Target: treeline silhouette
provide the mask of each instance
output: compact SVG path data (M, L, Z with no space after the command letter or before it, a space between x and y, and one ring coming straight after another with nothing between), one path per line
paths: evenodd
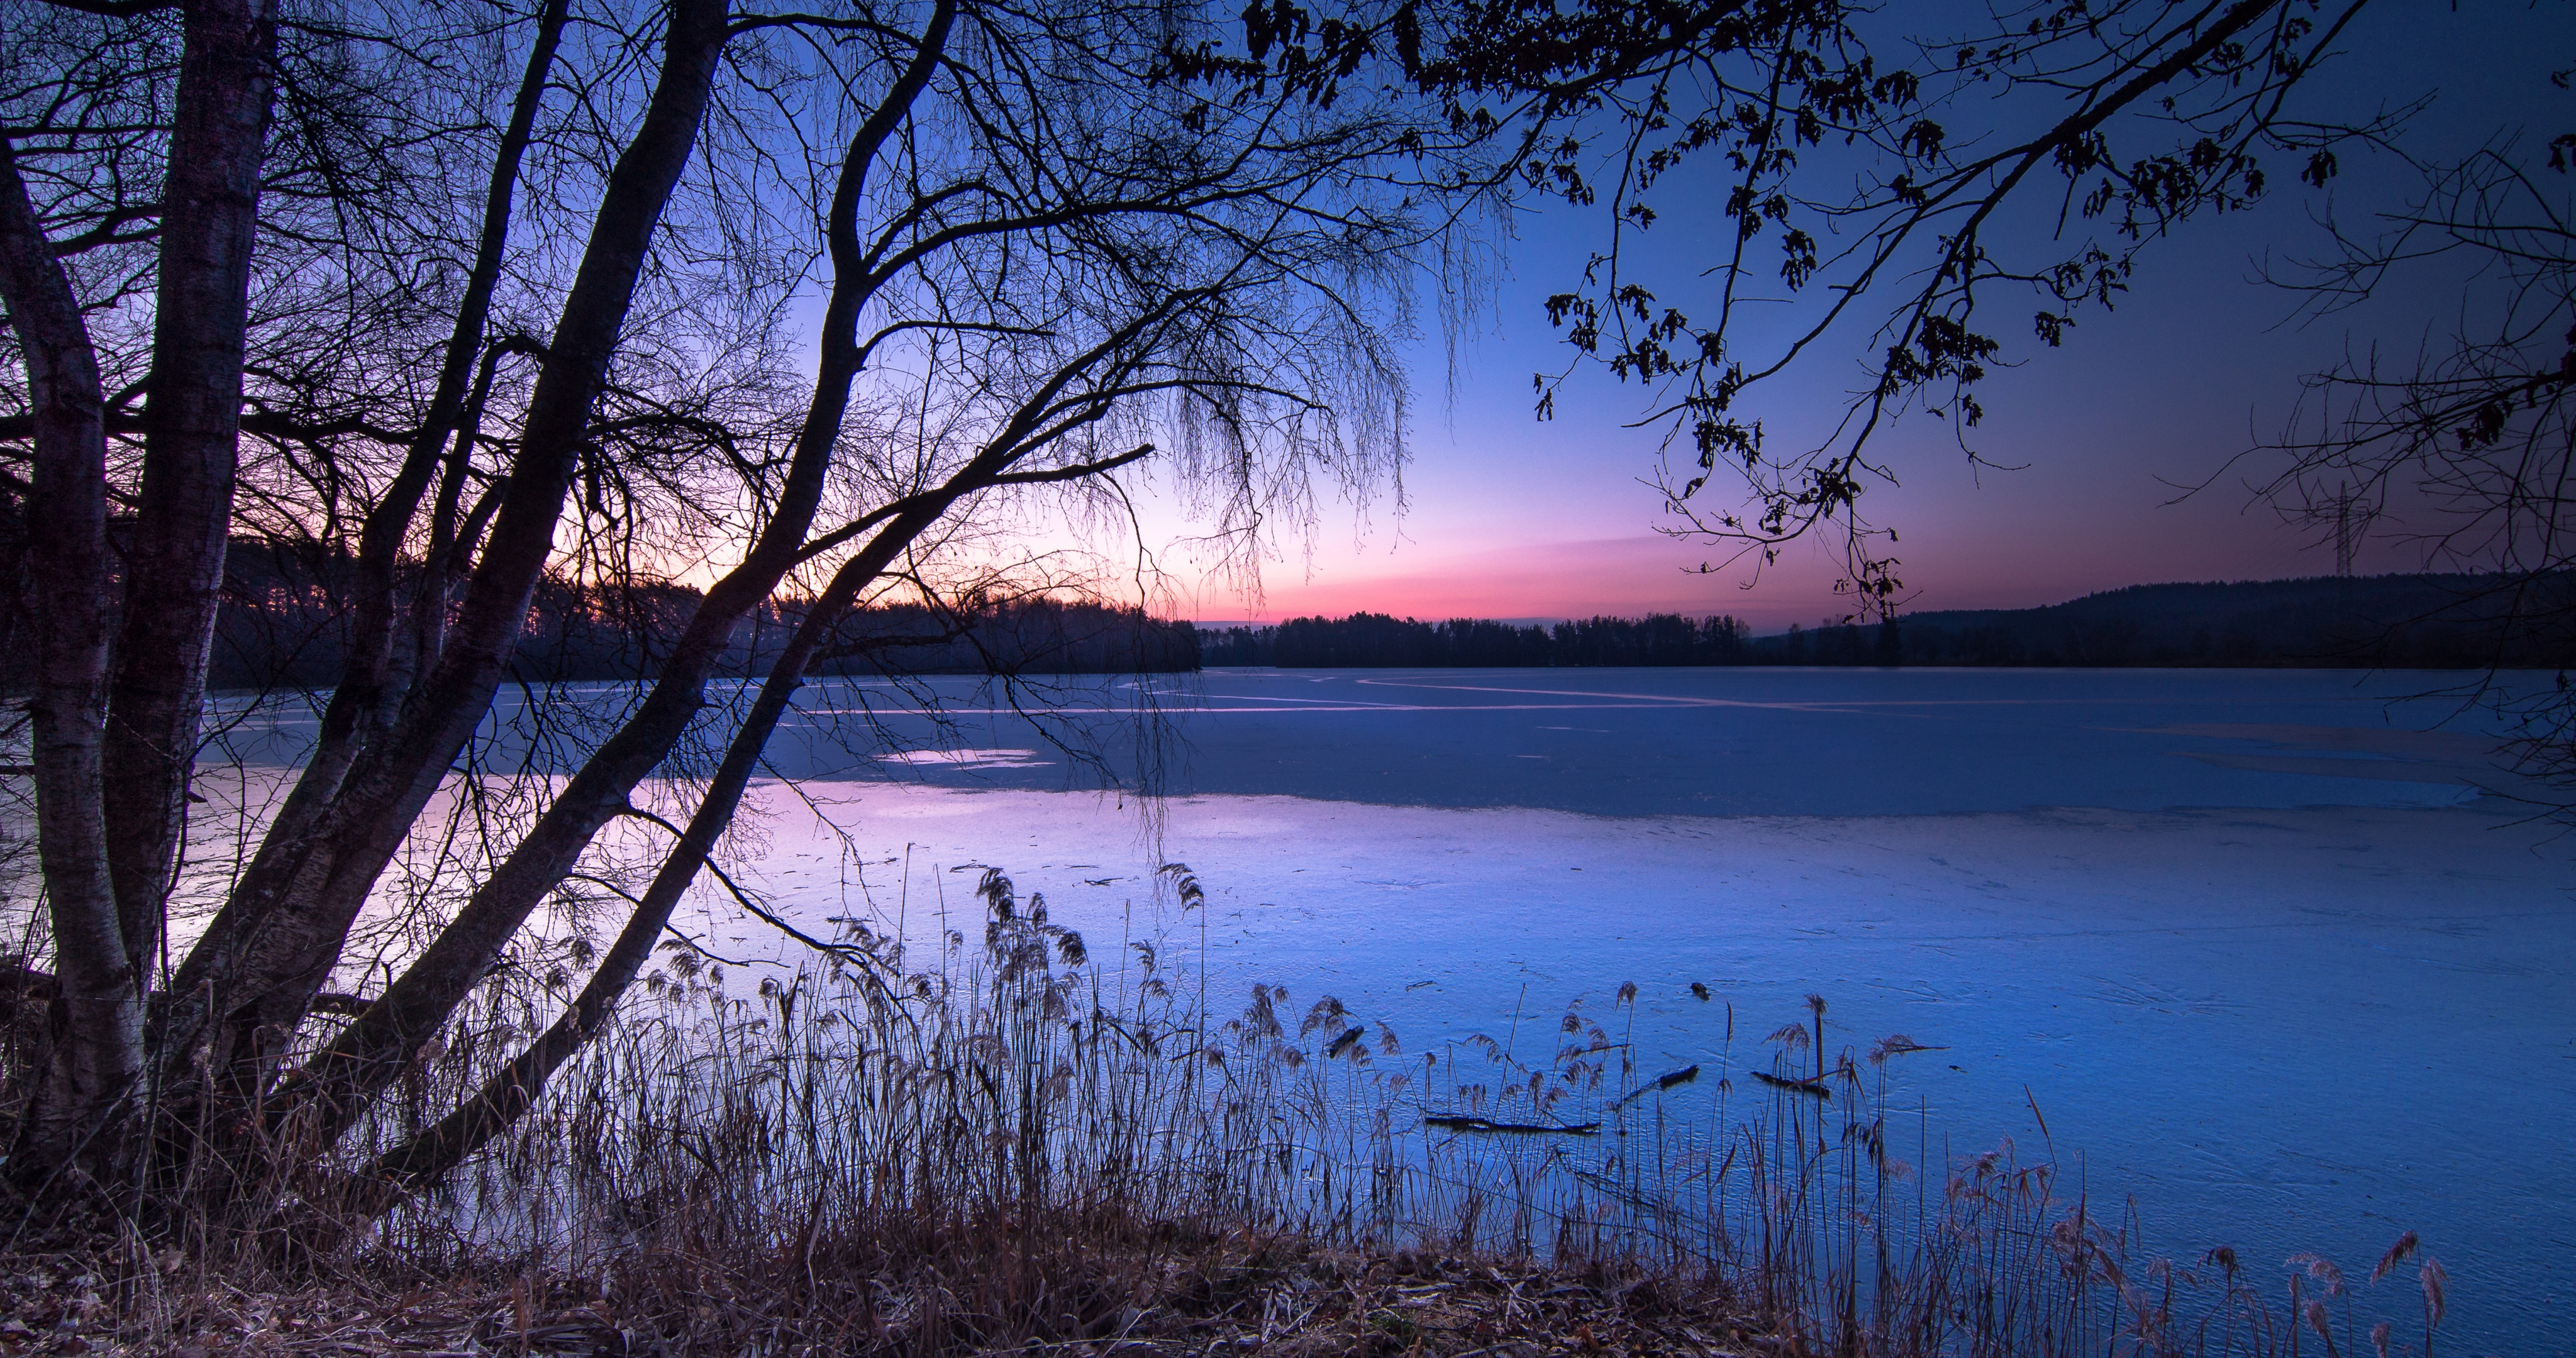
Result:
M2521 579L2465 573L2132 586L2038 609L1930 611L1875 623L1832 622L1755 638L1740 619L1659 614L1525 625L1470 619L1430 622L1363 612L1344 618L1298 617L1271 627L1200 628L1200 654L1205 665L1299 668L1685 666L1896 666L2559 668L2576 659L2576 575Z
M947 610L903 604L860 610L845 620L816 669L822 674L1149 673L1216 667L1383 668L1766 666L1923 666L2558 668L2576 661L2576 575L2517 579L2467 573L2132 586L2037 609L1924 611L1884 623L1830 622L1757 637L1740 618L1656 614L1523 624L1477 619L1426 621L1363 611L1343 618L1299 617L1274 626L1210 628L1152 618L1138 609L1044 595L971 599ZM231 544L209 678L220 688L326 687L338 681L347 644L354 566L347 558L246 537ZM590 583L548 576L537 588L514 662L514 678L528 683L650 679L699 600L693 587L657 582ZM792 599L758 608L738 626L723 671L752 674L801 619L803 603ZM0 619L0 685L27 692L33 649L22 606Z
M829 674L1096 674L1193 672L1202 666L1198 635L1189 622L1155 619L1137 608L1038 596L975 603L961 610L935 610L915 604L886 605L855 611L836 629L836 641L813 670ZM781 630L797 621L799 609L793 604L778 610Z
M951 610L896 604L856 611L844 620L815 670L829 674L1139 673L1192 671L1200 667L1197 632L1187 623L1153 619L1140 610L1041 595L971 599ZM355 566L348 557L245 537L231 543L210 661L210 688L327 688L339 680L348 647ZM653 678L701 597L694 587L658 582L590 583L549 576L538 584L513 661L513 679L524 682L616 681ZM728 674L758 674L802 617L804 604L794 599L763 605L738 625L721 669ZM0 684L22 693L33 683L31 634L22 607L0 618Z
M1760 663L1749 659L1750 628L1725 615L1698 621L1672 613L1637 618L1597 617L1542 626L1469 619L1431 623L1364 612L1340 619L1296 618L1274 626L1200 629L1200 656L1205 665L1303 668L1426 667L1674 666Z
M2560 668L2576 658L2576 575L2557 573L2535 577L2458 573L2414 573L2352 578L2327 576L2265 581L2140 585L2094 594L2058 605L2020 610L1949 610L1909 615L1900 621L1901 663L1996 666L2364 667L2441 669Z

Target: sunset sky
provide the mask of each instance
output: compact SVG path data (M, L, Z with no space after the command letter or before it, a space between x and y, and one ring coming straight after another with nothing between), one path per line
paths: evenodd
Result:
M2283 429L2301 375L2371 341L2404 358L2459 304L2460 281L2428 273L2359 313L2300 319L2293 294L2257 281L2261 259L2315 254L2324 239L2313 218L2330 210L2348 224L2394 204L2419 181L2393 160L2350 157L2330 199L2289 181L2295 164L2273 155L2273 194L2253 212L2195 221L2147 255L2133 291L2114 314L2088 310L2059 351L2031 341L2021 299L1995 303L1989 324L2021 366L1985 382L1981 454L2018 470L1972 472L1945 422L1916 414L1878 446L1902 478L1863 497L1875 522L1895 525L1911 609L2038 605L2133 583L2324 574L2335 564L2315 527L2286 523L2245 486L2268 463L2228 461ZM1560 363L1539 299L1563 286L1594 240L1598 222L1547 212L1523 220L1484 332L1463 342L1455 399L1444 393L1442 348L1432 335L1419 346L1405 509L1388 497L1327 507L1311 536L1284 534L1254 596L1191 568L1185 518L1149 479L1142 483L1147 539L1175 586L1157 610L1204 620L1262 620L1365 609L1418 616L1555 617L1659 610L1733 613L1767 630L1849 611L1835 597L1836 559L1820 545L1795 544L1758 579L1718 546L1659 537L1660 498L1645 485L1660 432L1619 427L1638 411L1639 394L1597 370L1577 376L1548 424L1531 416L1531 372ZM2358 110L2440 91L2404 143L2417 156L2450 157L2521 127L2540 142L2576 117L2576 96L2550 88L2549 72L2575 59L2562 8L2469 0L2457 13L2410 6L2374 11L2332 76L2333 99ZM1866 336L1854 331L1749 404L1779 442L1830 419L1858 378L1854 357ZM1670 279L1686 279L1704 241L1675 225L1652 235ZM2421 568L2421 548L2380 540L2360 560L2364 572Z

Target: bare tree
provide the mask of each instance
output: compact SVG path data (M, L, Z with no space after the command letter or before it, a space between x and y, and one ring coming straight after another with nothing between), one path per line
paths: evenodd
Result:
M1916 33L1920 12L1817 0L1641 6L1599 3L1349 7L1318 14L1289 2L1248 9L1242 49L1202 46L1176 62L1186 77L1228 87L1294 84L1326 95L1384 69L1442 105L1453 127L1487 129L1503 144L1493 188L1599 217L1601 243L1544 305L1569 351L1564 364L1531 379L1542 420L1573 373L1597 368L1642 388L1636 424L1664 431L1667 451L1655 474L1677 538L1721 546L1760 569L1785 542L1831 527L1858 611L1886 612L1904 593L1891 532L1862 513L1861 496L1899 473L1876 449L1895 417L1913 410L1944 418L1972 462L1981 383L2008 352L1991 318L2001 305L2040 347L2057 347L2085 308L2115 305L2149 249L2194 217L2246 209L2269 192L2275 154L2317 186L2334 176L2338 145L2383 136L2406 108L2324 118L2305 107L2304 90L2367 4L2277 0L2048 0L2003 6L1951 33ZM1784 372L1822 362L1859 364L1852 396L1822 438L1790 447L1768 437L1756 402ZM1642 236L1692 232L1679 279L1640 261ZM1740 484L1741 500L1711 509L1702 494L1712 479Z
M24 351L35 420L25 504L31 553L28 588L38 599L38 689L30 704L40 860L52 909L59 993L51 1023L52 1068L23 1124L22 1140L31 1154L55 1164L69 1157L130 1092L143 1067L142 985L124 941L109 865L103 779L111 611L106 596L106 453L98 361L81 324L79 304L57 268L14 161L0 152L0 259L8 268L12 321Z
M67 1003L106 1007L62 1024L65 1059L9 1163L23 1184L93 1180L230 1198L265 1174L319 1163L446 1020L710 709L708 686L747 618L802 579L815 591L618 946L511 1079L387 1162L388 1185L434 1176L515 1115L616 1002L735 809L764 743L841 614L894 573L919 574L949 525L1047 486L1077 487L1158 451L1247 504L1316 470L1363 479L1400 453L1402 378L1393 358L1426 158L1450 154L1381 99L1325 107L1289 94L1216 105L1156 84L1153 63L1192 19L1165 6L935 4L765 16L709 0L582 12L561 0L498 23L436 6L274 22L294 40L244 47L239 14L189 9L170 119L126 140L98 131L82 62L109 44L68 42L21 74L20 94L82 111L43 145L49 194L13 172L7 293L28 389L29 521L79 541L35 556L72 591L45 593L39 760L48 903ZM314 1016L354 931L493 710L534 591L550 572L646 574L720 565L651 678L521 821L500 824L475 884L377 996ZM354 563L347 669L322 712L319 741L241 872L165 979L151 965L173 886L224 544L247 524L337 547ZM130 473L106 453L124 418L81 352L91 330L148 311L156 328L119 352L151 374ZM102 232L158 239L165 255L148 283L81 278L72 242ZM159 160L163 201L217 214L231 236L113 196L100 182ZM112 507L135 504L118 644L106 643ZM788 305L808 287L821 295L812 377L794 393ZM45 16L74 37L165 23L150 10ZM104 735L130 704L146 715L124 755ZM476 192L460 192L461 144L482 148ZM155 1150L140 1177L109 1145ZM260 133L269 107L288 109L283 137ZM156 1138L129 1134L143 1111L159 1110Z
M52 896L64 986L55 1069L27 1143L30 1163L49 1170L86 1141L113 1158L123 1138L97 1135L132 1094L142 1065L141 1001L202 712L204 668L230 520L252 240L272 89L274 17L263 5L212 3L182 6L183 34L161 209L150 403L119 642L113 657L96 643L109 615L101 374L74 292L13 157L0 184L8 236L10 309L28 361L30 404L47 412L34 461L47 487L29 506L46 537L35 550L43 569L78 572L44 582L35 605L62 679L45 685L38 776L57 790L45 809L48 867L60 862L67 889ZM101 852L111 892L95 891ZM101 685L92 674L101 659L110 663Z

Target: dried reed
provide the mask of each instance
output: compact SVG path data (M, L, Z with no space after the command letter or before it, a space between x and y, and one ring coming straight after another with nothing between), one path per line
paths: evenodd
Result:
M56 1280L22 1311L57 1329L0 1323L0 1350L85 1343L89 1332L172 1349L281 1333L282 1302L246 1329L260 1287L373 1299L305 1331L490 1351L1203 1352L1222 1344L1308 1352L1671 1351L1873 1355L2296 1355L2308 1335L2329 1355L2431 1351L2447 1300L2440 1264L2419 1262L2417 1315L2372 1321L2363 1295L2421 1250L2410 1232L2359 1285L2319 1256L2291 1258L2276 1294L2222 1248L2189 1265L2146 1256L2131 1209L2109 1218L2010 1143L1931 1173L1891 1153L1903 1059L1930 1048L1902 1035L1828 1057L1820 995L1753 1060L1721 1059L1660 1075L1639 1073L1618 1022L1569 1008L1543 1061L1484 1036L1407 1055L1394 1029L1320 996L1300 1011L1285 987L1255 985L1239 1015L1217 1017L1150 942L1110 961L988 871L980 940L949 932L930 960L850 919L814 969L728 991L720 966L681 946L514 1131L434 1190L301 1253L275 1233L330 1216L335 1182L484 1080L540 1023L539 995L496 982L332 1161L278 1186L297 1210L230 1236L208 1223L172 1251L118 1236Z

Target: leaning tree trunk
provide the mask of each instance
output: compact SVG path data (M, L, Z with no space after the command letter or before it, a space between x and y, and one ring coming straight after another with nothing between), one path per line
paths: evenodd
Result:
M376 1214L452 1169L532 1108L552 1076L600 1031L646 961L678 902L734 819L752 773L825 638L859 595L955 503L984 488L1076 480L1104 473L1152 454L1152 444L1094 462L1038 471L1011 473L993 470L1020 445L1007 444L988 452L946 485L889 503L832 536L879 528L867 545L842 565L793 630L686 826L582 992L546 1031L440 1122L378 1158L360 1174L353 1204L363 1215ZM304 1078L344 1082L330 1105L344 1127L360 1096L382 1086L389 1061L362 1062L337 1044ZM352 1090L347 1082L377 1078ZM1026 411L1013 432L1027 429Z
M764 750L829 633L867 587L955 502L990 486L1076 480L1136 461L1154 451L1147 445L1097 462L1035 472L993 473L987 460L946 486L885 505L850 529L883 525L862 549L838 569L773 661L760 693L731 740L701 800L608 952L565 1013L449 1115L377 1159L358 1176L354 1206L365 1215L377 1214L453 1169L532 1108L554 1074L600 1032L649 957L676 906L732 822Z
M912 59L850 141L837 180L827 226L836 275L822 330L817 378L777 507L742 562L706 591L641 707L592 754L521 840L420 956L270 1104L276 1118L311 1109L311 1133L326 1141L336 1138L465 998L537 904L564 878L604 825L627 807L632 790L661 763L705 704L705 685L732 639L735 627L799 562L822 495L860 361L857 318L882 277L867 269L856 227L868 172L937 68L958 9L954 0L940 0ZM914 534L936 517L905 517Z
M229 535L243 387L249 286L263 155L274 89L275 0L186 0L184 42L161 220L150 389L139 506L127 559L124 614L110 698L103 807L124 948L137 979L148 976L159 948L164 907L186 823L186 801L202 720L203 694Z
M0 137L0 289L24 355L34 416L32 467L25 503L30 546L29 585L38 628L37 683L31 704L39 852L52 925L59 990L48 1019L51 1061L8 1161L10 1174L31 1189L53 1179L86 1148L95 1167L117 1157L117 1137L101 1137L143 1070L141 995L113 891L101 797L111 615L106 536L104 405L98 363L73 291L30 199L7 141Z
M568 0L547 0L489 177L477 248L425 414L392 481L363 524L358 551L354 619L344 669L322 714L316 743L293 789L267 828L262 851L270 854L301 840L328 807L357 756L389 725L407 685L395 662L400 621L396 587L397 566L422 499L440 470L451 433L460 436L459 456L471 454L460 431L469 383L482 350L509 233L518 178L568 16ZM417 608L444 610L443 572L424 571ZM413 653L414 665L433 657L434 650Z
M663 62L641 126L609 174L585 250L541 366L495 521L441 655L411 688L398 721L358 759L310 833L255 862L173 979L161 1058L172 1075L184 1075L206 1042L227 1085L255 1097L284 1036L300 1021L375 882L487 712L551 551L568 490L654 234L694 147L727 33L726 0L675 0L669 15Z
M856 312L837 286L834 309L844 328L827 331L824 367L800 442L799 463L780 511L744 562L709 591L647 700L588 759L511 852L396 981L277 1092L269 1105L273 1128L300 1119L295 1133L324 1145L336 1140L452 1014L545 894L571 871L599 828L628 807L632 790L659 764L703 704L703 686L736 618L769 592L792 562L814 549L803 540L815 506L811 494L791 488L836 440L858 351L851 342ZM1037 471L1007 471L1019 458L1089 424L1107 409L1102 397L1064 398L1065 389L1100 365L1123 370L1126 355L1190 305L1213 297L1214 289L1193 289L1172 294L1063 366L1028 396L994 439L939 487L891 502L844 532L885 525L835 577L844 602L817 611L835 613L960 499L993 486L1077 480L1149 455L1151 445L1095 462ZM928 42L943 37L950 6L943 2ZM855 180L845 164L842 202L855 196Z
M733 736L692 817L582 991L545 1032L487 1080L478 1092L437 1123L382 1156L360 1175L358 1209L365 1214L381 1213L403 1195L437 1180L532 1108L554 1073L598 1034L652 953L671 915L732 821L769 740L823 640L867 583L877 578L888 562L945 508L899 516L842 568L809 609L772 665L752 708Z

